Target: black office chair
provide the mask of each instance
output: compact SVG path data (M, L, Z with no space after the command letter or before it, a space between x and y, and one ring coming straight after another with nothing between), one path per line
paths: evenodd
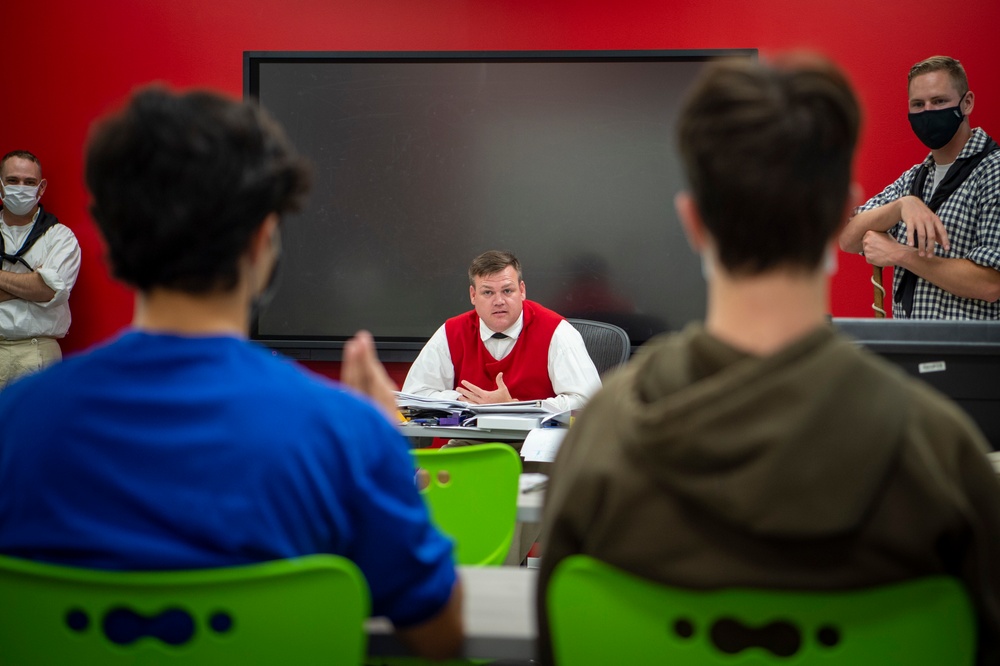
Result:
M582 319L566 319L570 324L579 331L582 336L588 352L598 371L602 376L608 371L625 363L630 356L631 346L628 336L623 329L615 325L602 322Z

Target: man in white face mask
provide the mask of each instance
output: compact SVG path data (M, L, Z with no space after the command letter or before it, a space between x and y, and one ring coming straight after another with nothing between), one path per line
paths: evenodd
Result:
M61 359L61 350L56 339L65 336L71 321L68 299L79 272L81 253L76 237L70 229L59 223L56 217L43 209L39 202L47 186L38 159L28 151L12 151L0 159L0 195L3 205L0 214L0 339L0 391L16 377L35 371Z

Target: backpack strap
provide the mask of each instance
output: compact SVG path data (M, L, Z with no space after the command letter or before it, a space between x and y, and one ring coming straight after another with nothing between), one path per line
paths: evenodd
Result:
M0 235L0 256L3 262L18 263L22 264L31 271L35 270L22 257L35 243L44 234L51 228L59 222L56 216L46 211L39 205L39 213L30 232L20 248L12 254L7 254L4 245L4 241L2 235Z
M945 178L934 191L929 202L925 202L929 209L936 213L943 203L954 193L989 154L1000 148L996 141L991 138L987 144L980 152L965 158L958 159L948 172ZM895 305L908 314L912 311L917 275L904 269L897 269L903 271L899 292L894 297ZM923 190L931 165L926 163L920 166L911 184L909 194L917 197L923 200Z

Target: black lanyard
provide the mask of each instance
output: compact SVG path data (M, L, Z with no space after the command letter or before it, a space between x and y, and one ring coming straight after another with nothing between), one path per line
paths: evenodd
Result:
M966 158L958 159L932 194L930 201L925 203L934 214L948 198L959 188L985 157L1000 146L991 138L987 145L979 152ZM895 306L908 315L912 312L917 276L912 272L897 268L903 272L898 292L894 295ZM930 164L923 164L919 168L911 185L909 194L917 197L923 200L923 190L930 168Z
M0 234L0 257L4 262L17 263L21 263L30 271L34 270L23 257L23 256L47 230L58 223L58 219L53 215L46 212L40 205L38 215L33 227L19 249L15 253L11 254L6 253L2 234Z

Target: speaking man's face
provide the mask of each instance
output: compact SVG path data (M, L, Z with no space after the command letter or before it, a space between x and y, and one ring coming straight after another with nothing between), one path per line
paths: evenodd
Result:
M475 284L469 287L471 302L480 318L484 321L489 329L495 332L501 332L513 325L521 314L526 292L524 282L518 280L517 272L512 266L508 266L503 271L487 276L474 278Z

